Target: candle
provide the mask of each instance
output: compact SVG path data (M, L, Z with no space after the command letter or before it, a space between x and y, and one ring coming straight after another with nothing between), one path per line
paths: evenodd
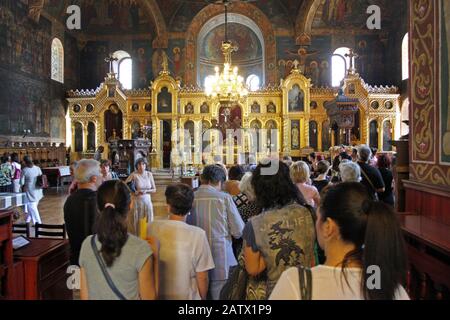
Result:
M146 240L147 238L147 218L143 218L139 220L139 235L141 239Z

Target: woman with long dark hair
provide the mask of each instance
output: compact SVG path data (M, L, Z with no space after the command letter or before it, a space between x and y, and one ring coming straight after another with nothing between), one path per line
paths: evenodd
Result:
M315 265L316 261L314 253L315 237L312 207L308 206L300 191L291 180L289 167L284 163L276 159L268 159L259 164L253 174L252 183L256 198L256 204L264 210L261 214L250 219L243 230L245 267L249 275L251 276L247 290L247 300L267 299L283 271L292 266L301 265L311 267Z
M80 254L81 280L81 299L86 300L139 300L137 299L148 300L156 299L156 291L153 261L153 253L148 243L128 233L127 228L127 217L130 209L131 197L128 187L121 181L112 180L105 182L97 191L97 203L100 213L97 219L96 227L97 235L89 236L83 243ZM111 282L106 281L108 276Z
M409 299L403 286L406 280L407 266L407 259L403 235L395 213L390 207L383 203L373 201L366 188L360 183L351 182L338 184L327 189L322 198L320 207L317 214L316 230L320 246L324 249L326 257L326 263L311 269L311 300L353 300L357 299L378 300ZM299 272L298 268L292 268L284 272L272 293L271 299L278 300L299 300L304 298L300 291Z

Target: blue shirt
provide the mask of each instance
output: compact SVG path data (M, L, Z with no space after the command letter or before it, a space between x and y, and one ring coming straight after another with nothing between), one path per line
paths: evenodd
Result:
M232 250L232 237L237 239L241 238L244 226L244 223L230 195L217 190L213 187L203 184L195 194L195 198L193 208L191 214L187 219L189 224L197 226L203 229L206 233L211 249L215 266L215 269L211 270L209 274L211 280L224 280L228 279L229 268L238 264Z

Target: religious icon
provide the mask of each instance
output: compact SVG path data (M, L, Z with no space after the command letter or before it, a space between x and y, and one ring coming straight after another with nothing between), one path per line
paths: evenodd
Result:
M301 121L295 120L291 122L291 149L294 150L300 150L300 145L299 141L300 137L300 132L299 128L300 126L300 122Z
M171 113L172 111L172 94L169 92L167 87L164 87L158 95L158 113Z
M271 101L267 107L267 113L276 113L276 107L274 103L272 102Z
M110 98L114 98L115 96L115 87L109 87L108 90L108 97Z
M134 112L138 112L139 110L139 104L136 103L132 105L132 111Z
M394 106L393 105L392 101L389 100L385 102L385 108L389 110L393 109Z
M261 108L259 104L256 101L252 104L251 109L251 113L259 113L261 112Z
M145 111L147 112L151 112L152 110L152 105L149 103L148 102L145 106Z
M304 110L304 102L305 96L304 92L300 87L299 85L294 85L292 89L289 92L289 112L303 112Z
M350 94L351 95L356 93L355 83L354 85L354 83L350 83L348 87L348 94Z
M313 110L316 110L318 107L318 105L316 101L312 101L310 104L310 108Z
M205 102L201 105L200 110L200 112L203 114L209 113L209 107L207 103Z
M193 107L192 103L188 103L185 107L185 114L194 114L194 105Z
M377 109L379 108L379 102L377 101L372 101L371 104L371 108L376 110Z
M74 105L73 110L75 113L79 113L81 110L81 106L79 104L75 104L77 105Z
M88 104L86 107L86 111L89 113L93 112L94 110L94 106L92 104Z
M119 108L117 104L114 104L110 105L109 110L112 112L110 113L117 114L119 113Z

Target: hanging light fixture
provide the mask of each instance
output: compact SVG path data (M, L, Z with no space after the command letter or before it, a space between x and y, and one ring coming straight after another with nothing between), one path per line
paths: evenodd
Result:
M213 100L217 100L220 102L234 102L242 100L248 95L248 91L244 82L244 78L239 75L237 66L232 66L231 56L233 52L237 51L237 49L228 39L228 8L229 2L225 0L223 3L225 7L225 41L222 42L222 52L224 56L224 65L222 73L218 65L215 68L215 75L211 77L210 81L206 86L205 90L208 97Z

